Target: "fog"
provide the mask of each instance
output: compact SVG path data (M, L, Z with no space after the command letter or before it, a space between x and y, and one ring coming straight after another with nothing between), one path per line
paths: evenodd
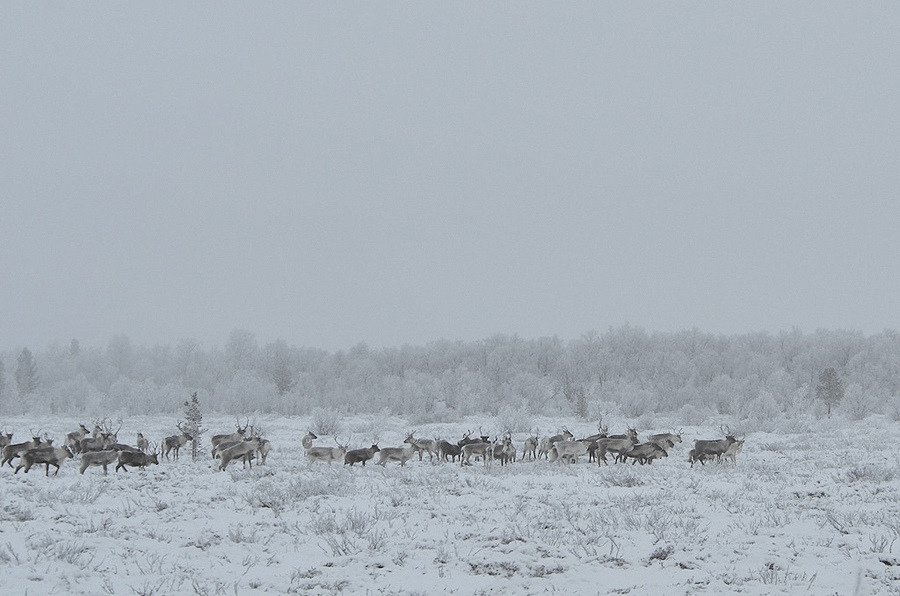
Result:
M78 339L100 347L119 332L147 346L193 337L207 345L224 345L232 328L252 329L258 339L337 350L364 341L375 347L444 339L478 340L499 333L576 338L583 332L627 323L662 332L696 327L712 333L837 328L875 333L898 324L900 282L897 273L898 112L900 7L767 3L739 6L550 4L332 3L86 5L27 3L0 6L0 346L9 351Z

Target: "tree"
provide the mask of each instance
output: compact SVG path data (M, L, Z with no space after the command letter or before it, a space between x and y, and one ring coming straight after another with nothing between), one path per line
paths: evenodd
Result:
M3 361L4 360L0 359L0 398L2 398L4 393L5 387L5 373Z
M27 395L32 393L37 389L38 383L38 377L36 363L30 350L27 347L22 350L17 360L17 367L15 375L18 389L20 395Z
M827 409L827 416L831 416L832 407L841 401L844 396L845 386L834 367L828 367L822 371L819 377L816 393L818 398L825 402Z
M291 356L290 351L286 343L282 339L266 346L267 358L267 367L270 378L275 385L279 396L282 396L289 392L296 384L291 365Z
M80 353L81 349L80 348L80 343L78 339L73 338L70 343L69 354L72 358L76 358Z
M192 459L197 460L198 437L207 430L201 428L202 416L198 395L198 392L194 391L191 396L190 400L186 400L183 405L185 421L184 429L193 437L192 442Z
M575 408L576 415L586 419L588 416L588 405L586 397L586 393L584 387L578 386L575 390L576 399Z
M230 334L225 347L225 353L230 365L233 370L245 369L250 371L253 367L258 349L255 337L250 331L239 329L234 329Z

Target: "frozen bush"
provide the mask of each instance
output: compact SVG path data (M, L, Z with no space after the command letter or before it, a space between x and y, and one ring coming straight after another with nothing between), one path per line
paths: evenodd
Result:
M500 432L509 431L514 433L525 432L531 432L534 422L531 416L526 412L524 408L511 408L507 407L500 410L495 418L496 429Z
M318 435L334 435L339 432L340 426L341 414L333 410L328 410L320 408L313 412L311 424L313 432Z
M871 413L874 409L874 399L863 387L855 383L851 383L847 388L844 398L839 406L839 410L852 420L861 420Z
M688 403L681 407L679 414L680 423L686 426L698 426L704 423L708 416L708 411L701 410L698 406Z
M887 401L886 406L886 413L889 419L893 421L900 421L900 395L897 395Z

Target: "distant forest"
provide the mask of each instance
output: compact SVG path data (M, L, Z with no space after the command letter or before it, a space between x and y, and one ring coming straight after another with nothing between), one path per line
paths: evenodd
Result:
M323 409L330 412L396 414L422 422L448 420L471 414L500 415L514 413L579 416L589 419L612 415L635 418L652 413L674 414L687 425L718 415L756 421L825 414L816 391L818 377L826 367L835 368L846 390L834 414L859 419L876 412L900 419L900 336L889 330L872 335L851 331L830 330L718 335L692 330L663 334L625 325L567 341L554 337L527 339L499 334L480 341L436 341L423 345L373 349L364 344L333 352L275 342L260 346L251 332L235 329L223 347L209 347L188 339L174 345L136 346L125 335L114 336L106 346L81 346L77 340L38 351L22 348L0 354L0 418L19 413L71 414L76 417L176 412L189 394L197 390L208 412L302 415Z

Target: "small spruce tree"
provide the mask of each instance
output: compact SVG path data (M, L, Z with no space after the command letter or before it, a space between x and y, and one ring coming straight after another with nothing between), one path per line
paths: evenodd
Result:
M36 364L33 356L30 350L26 346L17 358L17 367L15 375L18 389L21 396L28 395L35 392L38 386L38 376Z
M818 398L825 402L827 410L828 417L831 416L832 407L839 403L843 399L844 395L845 387L835 368L829 367L822 371L819 377L816 389L816 394Z
M192 442L192 459L196 461L197 457L198 441L200 435L207 430L201 428L202 416L198 395L196 391L192 393L190 400L186 400L183 405L185 421L185 430L193 437Z

